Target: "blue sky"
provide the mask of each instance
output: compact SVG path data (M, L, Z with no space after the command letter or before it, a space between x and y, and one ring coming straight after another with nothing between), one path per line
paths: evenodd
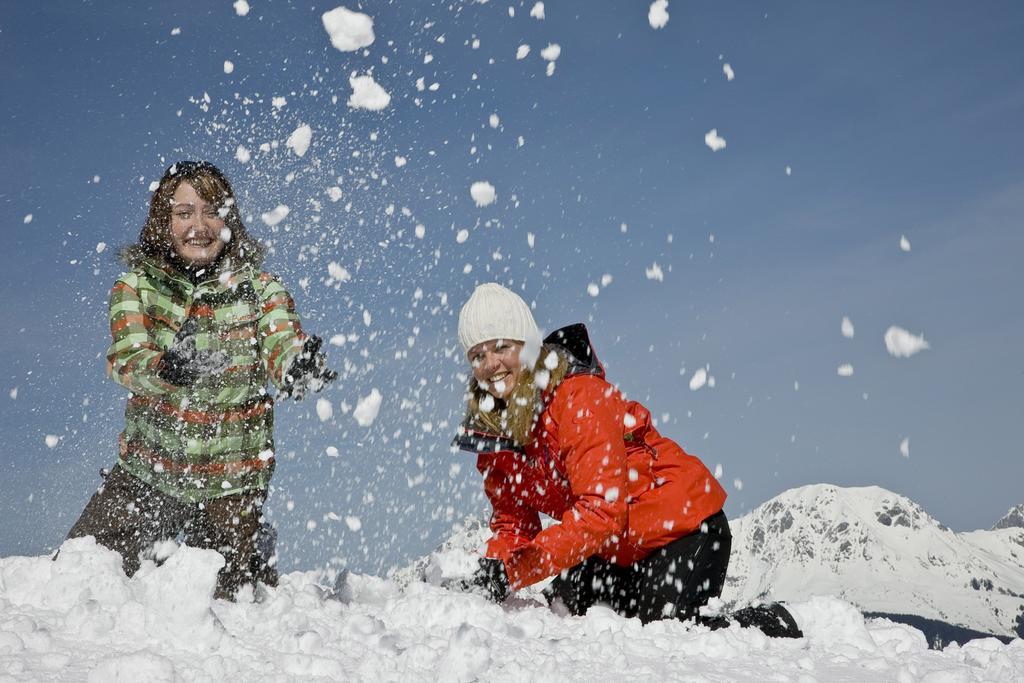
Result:
M478 282L497 280L521 290L545 329L585 320L611 379L664 419L661 430L722 472L734 517L790 487L810 483L883 486L912 498L953 529L987 528L1024 497L1021 455L1024 215L1024 8L1014 2L968 3L669 3L670 23L652 30L645 2L547 2L544 21L529 17L532 2L362 3L377 36L365 53L334 50L319 18L336 3L252 1L245 17L224 2L0 3L0 83L3 89L0 180L3 393L0 423L0 555L42 553L58 544L114 457L125 393L104 377L107 293L120 270L114 252L139 234L151 183L176 158L209 158L232 177L249 229L274 245L267 266L288 283L311 332L359 337L329 353L345 376L328 392L336 417L321 423L311 402L278 407L278 466L268 512L280 529L285 569L339 563L373 573L432 549L463 516L487 511L471 456L449 453L448 440L460 416L463 365L455 341L456 311ZM393 97L382 112L350 109L348 75L370 73ZM925 336L932 348L907 359L890 357L881 338L891 324ZM375 388L385 397L379 417L366 429L342 411ZM299 158L283 142L302 123L314 131L309 151ZM478 209L468 190L477 179L493 183L498 201ZM353 274L340 288L325 284L332 260ZM273 231L259 217L280 203L291 212ZM562 46L552 77L538 52L550 42ZM689 379L706 366L716 385L691 392ZM715 153L703 141L713 127L728 143ZM594 297L587 290L607 273L613 280ZM839 333L843 315L855 324L853 339ZM245 165L234 158L239 144L253 152ZM514 59L519 44L532 46L527 59ZM656 261L665 279L645 276Z

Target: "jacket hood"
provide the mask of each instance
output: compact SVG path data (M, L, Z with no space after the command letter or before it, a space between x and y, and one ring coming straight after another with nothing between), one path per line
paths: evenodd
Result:
M582 323L575 323L556 330L547 336L544 340L544 344L558 347L566 353L569 363L569 368L566 376L585 374L596 375L604 379L605 372L594 351L586 326Z

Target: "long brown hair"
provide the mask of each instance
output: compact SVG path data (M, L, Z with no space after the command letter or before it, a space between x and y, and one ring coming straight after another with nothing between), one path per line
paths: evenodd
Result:
M169 236L173 197L181 182L188 181L203 200L220 209L227 209L224 219L226 227L231 235L219 258L221 263L230 263L233 268L248 264L258 268L262 264L266 251L258 241L249 235L243 223L231 185L225 175L214 165L206 161L180 161L168 167L151 197L148 215L136 243L121 250L121 259L133 267L146 257L163 263L173 262L174 250Z
M466 426L477 430L508 437L518 446L528 446L532 440L532 433L538 418L543 409L545 392L551 393L565 377L568 369L568 360L565 353L555 345L543 345L533 367L523 367L516 385L507 399L497 399L481 388L475 377L470 376L466 397L467 403ZM556 364L549 359L550 354L555 354ZM484 409L492 401L494 406L489 410Z

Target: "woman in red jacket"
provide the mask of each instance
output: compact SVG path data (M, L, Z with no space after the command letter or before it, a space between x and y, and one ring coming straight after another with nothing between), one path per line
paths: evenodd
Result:
M555 576L545 593L552 605L560 604L572 614L581 615L597 602L645 623L662 618L699 619L699 608L722 592L732 539L722 507L727 494L703 463L657 431L645 406L627 399L605 377L582 323L552 332L543 342L528 306L519 296L494 282L479 286L459 313L459 340L472 367L466 419L455 441L460 448L478 453L478 464L492 508L492 537L471 584L499 603L509 592ZM540 513L557 521L542 529Z

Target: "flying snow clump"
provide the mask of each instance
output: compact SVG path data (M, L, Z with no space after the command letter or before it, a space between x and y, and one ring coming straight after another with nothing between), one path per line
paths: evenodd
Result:
M516 53L516 59L521 60L528 56L530 49L529 45L525 44L522 44L518 46Z
M923 339L923 335L914 335L908 331L897 326L891 326L885 333L884 338L885 344L888 351L893 357L909 357L923 350L930 348L929 343Z
M360 398L353 412L353 417L360 426L367 427L371 425L378 415L382 400L382 396L376 388L373 388L368 396Z
M723 71L728 81L734 80L735 74L733 69L729 63L723 63Z
M47 447L51 449L55 448L58 445L60 437L56 435L50 434L46 435L44 440Z
M655 29L661 29L669 22L668 4L668 0L656 0L649 6L648 19L651 27Z
M400 168L406 165L407 161L407 157L396 155L394 159L394 163L397 168Z
M842 377L848 377L853 375L854 370L852 364L842 364L837 369L837 374Z
M493 185L486 181L478 181L471 184L470 193L477 207L484 207L493 203L496 198L496 191Z
M349 10L342 5L322 14L322 23L330 37L331 43L338 51L352 52L371 45L375 39L373 28L373 19L365 14Z
M238 145L236 149L235 156L236 160L244 164L249 162L251 158L251 154L249 150L242 145Z
M311 142L312 130L308 124L302 124L291 133L286 141L286 146L290 148L299 157L304 156L308 149Z
M223 69L225 74L231 74L234 70L234 66L233 62L229 60L225 60L223 65Z
M357 109L366 109L372 111L379 111L385 109L390 103L391 97L370 75L350 77L349 81L353 91L347 103L349 107Z
M24 216L23 221L24 224L28 224L32 222L33 218L33 214L29 213Z
M844 316L841 322L841 332L844 337L849 338L853 338L855 331L854 325L848 317Z
M664 275L660 266L655 261L651 267L645 269L645 274L648 280L664 281Z
M249 3L245 0L237 0L232 4L238 16L245 16L249 13L250 9Z
M689 382L689 387L691 391L696 391L703 387L707 384L707 372L705 368L698 368L694 373Z
M342 266L336 262L333 261L328 264L328 272L331 279L337 282L347 282L351 280L351 274Z
M96 244L95 249L96 253L98 254L102 253L106 250L107 246L106 242L101 241Z
M909 459L909 437L905 437L900 443L899 450L902 456Z
M541 20L545 19L545 8L544 3L539 1L535 3L530 12L530 16L538 20Z
M553 62L559 58L561 51L560 44L552 43L541 50L540 54L542 58L548 61Z
M718 135L717 129L712 129L706 133L704 139L705 143L711 150L716 152L726 147L726 140Z
M901 235L900 242L900 247L902 251L907 252L911 251L911 245L909 239L905 235Z
M272 210L261 215L261 220L269 227L275 226L287 217L290 211L288 206L281 204L276 207Z
M316 411L319 418L323 423L329 420L333 417L333 407L330 401L325 398L318 398L316 404Z

